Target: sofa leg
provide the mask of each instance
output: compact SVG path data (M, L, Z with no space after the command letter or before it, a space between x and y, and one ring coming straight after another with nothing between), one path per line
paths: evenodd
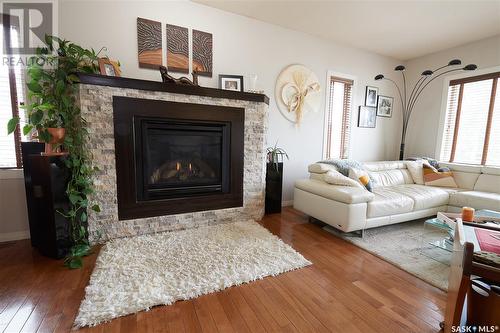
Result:
M326 225L327 225L327 224L311 216L309 216L308 219L309 223L321 226L322 227Z
M352 237L358 237L363 239L365 234L365 230L363 229L361 230L359 230L345 233L344 232L345 236Z

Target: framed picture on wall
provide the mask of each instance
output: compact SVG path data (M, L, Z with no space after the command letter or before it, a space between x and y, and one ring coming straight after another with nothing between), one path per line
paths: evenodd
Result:
M377 87L367 86L366 86L365 105L365 106L370 107L377 107L377 103L378 89Z
M220 75L219 76L219 88L225 90L239 91L242 92L244 91L243 81L243 76L237 75L228 75L222 74Z
M373 107L361 106L359 106L358 123L358 127L367 128L375 128L376 126L376 114L377 108Z
M377 116L388 117L392 117L394 98L392 97L380 95L378 96L377 115Z

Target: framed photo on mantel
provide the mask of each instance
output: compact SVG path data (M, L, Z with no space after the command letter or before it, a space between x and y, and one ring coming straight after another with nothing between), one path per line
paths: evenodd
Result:
M225 90L239 91L242 92L244 91L243 80L244 82L243 76L237 75L228 75L223 74L219 75L219 88Z

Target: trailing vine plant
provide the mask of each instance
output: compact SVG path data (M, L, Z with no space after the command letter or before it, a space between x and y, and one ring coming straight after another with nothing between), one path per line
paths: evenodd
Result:
M88 239L87 221L89 208L99 213L100 207L89 203L89 195L93 193L91 174L98 169L91 166L89 154L85 148L85 143L88 136L85 119L82 118L80 110L76 102L77 83L79 82L77 72L92 73L98 73L98 54L92 49L85 49L78 45L54 36L45 36L46 47L38 48L35 56L31 58L27 68L28 80L27 84L28 90L27 123L22 129L25 136L36 129L39 140L48 143L52 137L46 128L55 127L61 127L65 128L64 150L68 153L63 159L66 166L69 170L69 180L65 191L70 204L66 211L57 211L70 221L70 228L72 245L65 260L65 265L71 268L78 268L83 266L82 257L88 255L91 249ZM19 118L13 118L8 123L8 130L11 134L19 123Z

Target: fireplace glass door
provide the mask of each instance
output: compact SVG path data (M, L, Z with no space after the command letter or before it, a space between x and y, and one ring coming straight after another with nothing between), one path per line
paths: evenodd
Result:
M138 189L137 197L138 201L176 198L190 196L198 196L213 193L226 193L229 189L229 125L224 123L212 123L192 121L188 122L150 119L136 119L138 132L136 138L137 175Z

